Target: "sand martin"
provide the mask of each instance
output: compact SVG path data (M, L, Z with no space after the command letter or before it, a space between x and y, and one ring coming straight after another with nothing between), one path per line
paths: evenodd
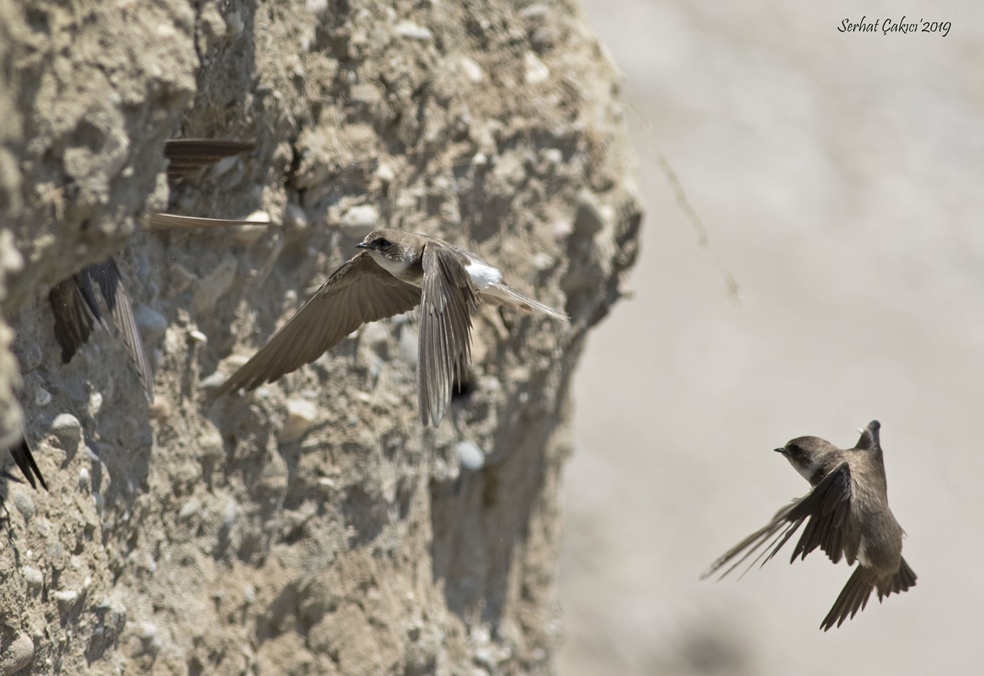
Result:
M802 560L819 546L835 564L843 557L851 564L860 562L820 626L825 631L853 617L865 607L872 591L877 588L879 601L893 593L900 593L916 585L916 576L901 555L903 531L889 508L886 477L879 437L880 422L871 421L854 448L843 450L820 438L809 436L795 438L778 450L813 487L809 493L777 512L770 523L741 542L714 562L702 578L710 576L744 552L742 556L720 576L727 575L768 541L768 545L750 565L765 557L762 564L771 559L806 521L806 526L792 553L791 562L799 556Z
M438 426L449 404L455 375L460 383L470 358L471 313L482 299L510 307L539 311L566 323L568 316L514 290L504 282L502 273L470 252L426 235L390 230L381 230L370 233L357 247L363 250L335 271L320 288L255 355L216 390L213 398L240 388L253 389L317 359L362 324L409 311L420 304L417 384L421 423Z

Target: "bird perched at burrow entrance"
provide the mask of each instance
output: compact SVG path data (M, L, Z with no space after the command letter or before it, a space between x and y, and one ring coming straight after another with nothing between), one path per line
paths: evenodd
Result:
M799 556L802 560L819 546L835 564L845 557L849 564L859 563L820 626L825 631L853 617L865 607L872 591L877 589L879 601L890 594L903 592L916 585L916 575L901 555L903 532L888 505L886 477L879 435L880 423L872 420L863 431L855 447L843 451L822 439L811 436L799 437L776 449L814 487L809 493L777 512L770 523L745 539L714 562L701 578L710 576L744 552L721 576L727 575L768 541L768 545L748 567L764 557L763 564L771 559L805 522L806 526L792 553L791 563Z
M114 257L87 267L56 285L49 293L49 300L54 314L56 339L62 348L62 361L68 363L80 347L87 342L96 323L108 329L108 325L102 315L95 293L97 287L102 296L138 373L147 400L153 402L153 374L133 314L132 303L122 280L122 276ZM221 159L253 149L256 145L250 142L214 139L178 139L166 141L164 155L169 160L168 178L173 180ZM252 224L263 224L250 220L237 220L205 218L163 213L150 214L147 230L151 231L172 230L185 230Z
M542 312L567 323L567 315L518 292L505 283L501 272L470 252L428 235L383 229L370 233L356 248L363 250L337 269L319 289L264 346L213 393L212 398L243 388L251 390L317 359L362 324L403 313L420 305L417 384L421 423L437 426L446 412L455 376L460 383L470 358L471 312L484 300L511 307Z

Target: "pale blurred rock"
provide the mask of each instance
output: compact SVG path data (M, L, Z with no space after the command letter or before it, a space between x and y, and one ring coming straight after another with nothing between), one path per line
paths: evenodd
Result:
M287 442L295 441L300 438L313 426L317 419L317 408L315 404L307 400L293 399L287 401L287 415L281 435L282 439Z
M0 676L12 676L12 675L28 666L34 657L35 649L34 643L28 635L21 633L13 640L7 648L0 656Z

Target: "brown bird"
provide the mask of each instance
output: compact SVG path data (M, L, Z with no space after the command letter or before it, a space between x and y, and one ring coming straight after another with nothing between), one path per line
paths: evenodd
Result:
M810 493L779 510L768 525L748 537L715 561L701 577L709 577L744 552L742 556L720 576L725 576L745 561L768 541L768 546L750 563L749 568L765 556L762 565L774 556L805 522L806 526L792 553L791 563L799 556L802 560L819 546L835 564L844 557L849 564L859 563L820 626L825 631L853 617L865 607L872 591L877 588L879 601L890 594L904 592L916 584L916 575L901 556L903 531L889 508L886 477L879 437L880 422L871 421L853 449L841 450L822 439L810 436L795 438L778 450L813 487Z
M512 289L504 282L501 272L468 251L427 235L382 229L369 234L357 247L363 250L335 271L295 315L244 365L216 390L212 398L243 388L250 390L310 363L364 323L403 313L420 305L417 381L421 423L438 426L451 399L451 389L456 375L459 383L470 358L471 313L482 300L527 310L534 309L566 322L568 316Z

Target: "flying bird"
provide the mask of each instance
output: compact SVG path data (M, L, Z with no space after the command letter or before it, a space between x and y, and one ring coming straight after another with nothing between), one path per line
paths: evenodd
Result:
M901 555L903 531L889 508L886 477L879 437L880 423L873 420L867 425L854 449L841 450L824 440L813 436L798 437L777 450L814 487L808 494L778 511L770 523L743 540L713 563L701 578L709 577L741 555L720 577L727 575L768 542L766 548L749 564L749 568L764 557L762 565L774 556L805 522L805 528L794 548L790 562L804 558L819 546L835 564L843 557L852 565L857 561L858 565L821 624L824 631L853 617L865 607L872 591L877 589L879 601L893 593L901 593L916 585L916 575Z
M445 414L456 375L459 383L470 360L471 313L482 300L525 310L537 310L566 323L567 315L518 292L505 283L501 272L470 252L430 236L393 230L381 230L370 233L356 248L363 250L337 269L319 289L261 349L214 392L213 398L243 388L251 390L313 361L363 324L402 313L420 305L417 384L421 423L437 426Z

